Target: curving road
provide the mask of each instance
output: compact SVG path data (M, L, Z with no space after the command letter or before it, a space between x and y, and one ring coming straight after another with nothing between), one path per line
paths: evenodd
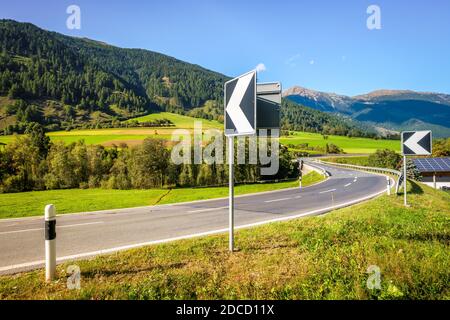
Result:
M226 232L228 224L228 198L169 205L113 210L57 216L57 250L58 262L97 255L146 245L209 234ZM316 165L328 171L331 176L325 181L318 184L300 189L289 189L235 197L235 228L243 228L265 223L325 213L339 207L347 206L376 196L386 191L386 177L352 170L337 168L321 164ZM43 217L0 220L0 273L13 273L42 267L44 262Z

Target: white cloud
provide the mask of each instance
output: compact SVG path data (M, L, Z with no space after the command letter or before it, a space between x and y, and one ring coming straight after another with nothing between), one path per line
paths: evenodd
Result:
M255 68L257 72L262 72L266 71L266 67L264 63L260 63L255 67L257 68Z
M314 60L310 60L309 64L312 65L316 62Z
M302 56L298 53L294 55L289 58L285 61L286 64L292 67L295 67L296 65L296 61Z

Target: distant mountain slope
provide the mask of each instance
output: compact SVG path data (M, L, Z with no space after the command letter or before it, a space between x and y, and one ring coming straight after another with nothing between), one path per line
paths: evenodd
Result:
M336 135L356 137L374 137L380 134L373 126L364 124L347 117L338 114L336 115L323 112L306 107L284 98L282 101L281 113L282 127L287 130L291 130ZM385 132L382 136L387 136L390 132Z
M393 130L401 130L432 129L435 137L446 137L450 136L450 95L437 93L417 92L406 90L381 90L372 92L368 94L351 97L329 93L319 92L299 87L294 87L287 90L283 93L284 97L290 100L308 107L327 112L345 115L362 122L381 127Z
M113 117L127 118L155 110L181 111L203 106L208 100L222 100L222 85L229 77L159 53L138 49L124 49L87 39L75 38L43 30L29 23L21 23L10 20L0 20L0 96L8 96L9 104L0 104L0 125L36 121L50 125L64 127L73 122L96 121Z

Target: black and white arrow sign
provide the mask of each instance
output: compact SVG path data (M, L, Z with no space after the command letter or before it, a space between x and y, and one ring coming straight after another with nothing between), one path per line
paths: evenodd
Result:
M407 131L402 133L402 151L403 155L430 155L432 152L432 135L431 131Z
M252 135L256 133L256 71L252 71L225 83L225 135L229 136Z

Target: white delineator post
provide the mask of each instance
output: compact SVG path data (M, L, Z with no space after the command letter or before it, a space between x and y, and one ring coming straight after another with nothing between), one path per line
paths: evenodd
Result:
M45 259L46 277L46 281L50 281L54 280L55 276L56 266L56 211L54 205L50 204L45 207L45 227L44 225L45 233Z
M301 190L302 186L302 164L299 160L299 187Z
M386 176L387 182L387 195L390 196L391 194L391 186L390 181L391 181L389 176Z
M229 148L229 160L228 158L229 164L229 251L234 252L234 165L234 141L233 136L228 136Z

